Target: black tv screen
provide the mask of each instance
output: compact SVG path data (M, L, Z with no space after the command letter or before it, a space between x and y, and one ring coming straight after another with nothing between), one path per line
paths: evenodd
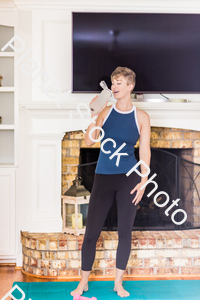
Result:
M133 93L200 93L200 14L181 14L159 13L97 13L73 12L73 83L72 92L96 92L102 90L98 83L104 79L110 88L110 76L116 67L123 66L130 68L136 73L136 85Z

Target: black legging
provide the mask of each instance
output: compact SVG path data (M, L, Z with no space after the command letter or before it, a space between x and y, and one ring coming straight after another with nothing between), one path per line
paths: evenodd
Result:
M92 267L95 258L96 244L100 234L108 212L112 205L115 198L116 198L118 214L118 245L116 259L116 266L118 269L125 270L129 257L131 248L132 228L136 214L137 206L132 201L137 193L130 194L130 191L140 182L141 178L137 173L133 172L127 178L126 174L113 174L109 175L101 174L95 174L94 182L90 198L86 226L86 230L82 247L82 265L81 269L84 271L90 271Z

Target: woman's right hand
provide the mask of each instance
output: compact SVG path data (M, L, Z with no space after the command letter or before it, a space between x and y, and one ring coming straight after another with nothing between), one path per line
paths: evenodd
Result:
M98 117L98 116L103 109L107 106L108 102L106 102L106 104L102 107L98 113L94 114L91 112L91 116L92 118L96 116ZM95 96L90 103L90 104L95 101L97 100L98 96Z
M90 130L94 128L95 127L102 127L103 123L103 115L99 115L106 106L108 102L106 102L106 104L102 107L98 113L94 114L93 114L90 109L92 121L88 127L85 136L85 141L88 146L92 146L95 142L92 140L90 138L89 134ZM92 137L95 141L97 139L100 133L100 129L98 128L96 128L92 133ZM94 97L90 103L90 104L95 101L97 100L98 96L97 96L95 97Z

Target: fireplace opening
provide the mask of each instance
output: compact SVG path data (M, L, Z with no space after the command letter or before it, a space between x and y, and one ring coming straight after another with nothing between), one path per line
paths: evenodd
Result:
M196 207L194 199L198 199L200 202L200 165L192 162L192 149L183 148L181 149L165 149L151 148L151 158L149 179L154 174L158 174L153 179L158 185L157 190L148 197L147 195L152 191L155 185L153 183L149 183L146 188L144 195L138 206L137 212L133 228L133 230L177 230L195 228L200 228L195 226L195 218L199 213L199 207ZM80 163L78 167L78 174L82 177L83 181L82 184L91 192L93 184L95 170L100 150L99 148L80 148ZM104 223L102 230L106 230L113 231L117 230L117 206L115 200L110 210ZM171 218L172 214L178 209L183 209L187 214L187 218L185 222L180 225L175 224ZM162 191L168 194L170 200L166 205L162 206L166 201L166 196L161 193L157 198L158 207L154 202L154 195ZM174 214L174 219L177 224L184 218L183 212L179 211ZM166 210L172 205L172 201L177 199L180 199L177 206L172 207L169 211L167 216ZM135 154L138 161L139 161L139 148L135 148Z

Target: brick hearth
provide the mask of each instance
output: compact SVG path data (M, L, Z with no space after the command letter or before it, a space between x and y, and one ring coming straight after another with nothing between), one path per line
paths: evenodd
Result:
M200 229L196 230L173 231L134 231L132 234L132 247L125 275L167 275L200 274ZM64 277L75 277L81 275L81 249L83 238L83 234L77 237L73 235L60 233L35 233L21 232L21 242L23 246L23 273L30 274L37 276ZM118 242L118 237L117 232L102 232L97 242L96 255L91 274L96 276L101 275L107 275L114 276L116 271L115 266L116 250Z

